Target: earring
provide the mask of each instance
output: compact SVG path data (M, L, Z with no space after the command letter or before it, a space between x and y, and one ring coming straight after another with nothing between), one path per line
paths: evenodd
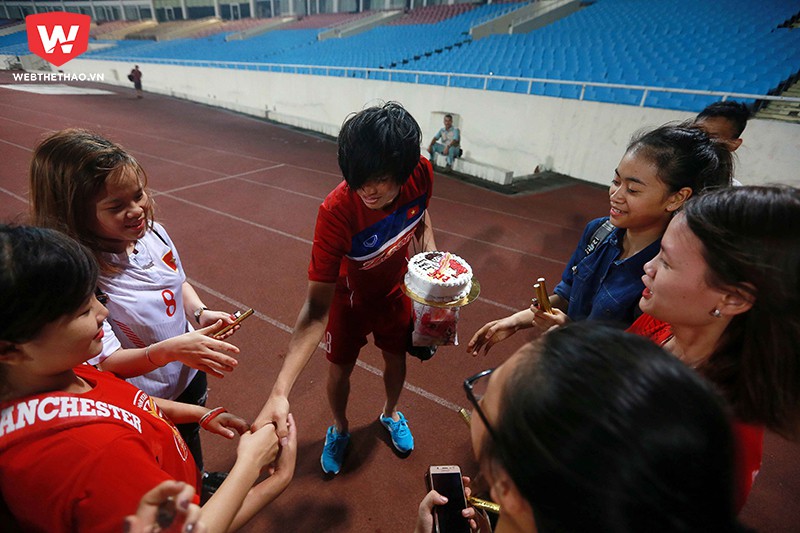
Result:
M716 308L711 312L709 313L712 317L717 318L721 318L721 312L717 309Z

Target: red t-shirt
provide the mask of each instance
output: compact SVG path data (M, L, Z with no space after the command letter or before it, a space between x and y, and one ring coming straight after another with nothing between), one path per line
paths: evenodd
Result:
M760 425L753 425L734 420L732 424L736 458L735 470L734 474L736 483L735 500L737 513L745 504L761 466L763 454L764 427ZM672 337L672 329L670 325L647 314L643 314L628 328L628 332L647 337L660 346Z
M408 180L401 188L399 195L389 208L380 210L370 210L353 190L343 181L328 195L319 208L308 274L309 280L330 283L336 282L340 289L351 291L354 301L363 301L388 295L399 286L407 269L407 248L418 223L422 221L432 195L433 175L431 163L421 156L419 163Z
M75 373L93 385L92 391L82 394L56 393L38 395L0 404L0 487L3 499L23 531L65 532L69 531L92 532L121 531L124 517L135 512L141 497L162 481L174 479L198 486L198 471L185 443L175 427L145 393L111 374L98 371L86 364L75 368Z

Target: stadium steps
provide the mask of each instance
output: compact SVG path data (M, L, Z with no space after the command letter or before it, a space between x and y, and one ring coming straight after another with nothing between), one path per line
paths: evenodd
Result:
M430 57L436 54L443 54L444 52L452 50L457 47L470 43L472 39L466 38L435 49L426 51L423 53L414 55L413 57L407 57L397 61L380 65L379 68L390 68L388 69L397 68L410 68L407 66L419 60L423 57Z
M126 35L126 39L131 40L145 40L164 41L188 37L209 28L222 25L222 20L214 16L201 19L164 22L148 28Z
M798 12L778 26L778 28L800 28L800 12Z
M800 102L793 102L771 101L762 109L756 113L756 118L761 118L779 120L796 123L800 123ZM789 88L780 95L782 96L800 98L800 81L797 81Z
M288 16L286 17L275 17L267 19L263 19L263 22L257 24L251 27L235 33L231 33L225 36L225 41L243 40L258 36L275 30L280 29L297 20L295 16Z
M17 23L11 23L0 28L0 36L4 36L23 31L26 31L26 26L24 21Z
M320 32L317 37L320 42L329 39L334 39L350 37L365 32L399 18L403 16L403 11L399 10L392 10L390 11L379 11L367 17L357 19L352 21L329 29L325 31Z
M98 40L118 40L125 39L126 35L151 28L159 24L153 20L145 20L136 22L118 21L110 22L97 25L90 33L90 36Z

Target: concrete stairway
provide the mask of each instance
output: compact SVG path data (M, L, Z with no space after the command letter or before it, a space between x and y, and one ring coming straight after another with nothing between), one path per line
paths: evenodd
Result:
M771 101L763 108L756 113L756 117L760 118L780 120L789 122L800 123L800 102L793 102ZM797 81L779 96L800 98L800 81Z

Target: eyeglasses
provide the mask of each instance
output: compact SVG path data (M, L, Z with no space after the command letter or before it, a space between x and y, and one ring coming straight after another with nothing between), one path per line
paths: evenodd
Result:
M464 381L464 388L467 396L486 427L491 437L496 441L496 435L489 421L479 403L485 394L488 387L489 377L495 369L493 368L481 372L469 378Z

